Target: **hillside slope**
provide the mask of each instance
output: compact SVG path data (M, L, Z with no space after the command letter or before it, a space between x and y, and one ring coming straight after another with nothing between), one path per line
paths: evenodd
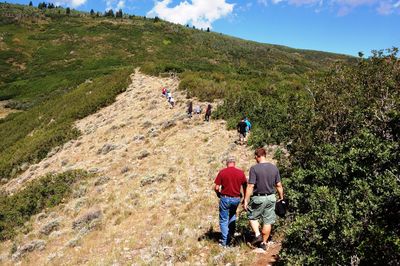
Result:
M137 72L131 76L133 82L126 91L118 96L115 103L77 122L76 127L83 132L82 136L54 150L42 162L30 166L28 170L1 187L12 193L19 191L28 182L49 172L62 172L73 169L85 169L96 174L95 178L79 187L72 200L33 217L29 223L32 230L25 235L21 234L12 242L4 242L1 247L1 262L7 265L22 260L22 265L39 264L74 265L78 264L101 265L117 264L122 265L135 263L156 264L180 263L187 264L205 264L248 263L258 259L244 244L228 250L221 249L213 238L218 227L218 201L212 190L212 182L219 169L224 166L223 160L230 153L238 158L238 166L247 172L252 162L252 151L243 146L235 146L236 135L235 131L225 131L225 121L213 120L208 123L203 121L203 116L190 119L185 114L187 100L183 93L177 92L178 80L169 78L160 79ZM160 93L161 86L169 87L177 101L176 107L172 109ZM39 250L27 251L23 247L33 243L41 243ZM206 103L194 100L194 105L200 103L204 107Z
M331 53L293 49L288 47L258 43L211 32L206 32L163 21L134 16L122 18L96 17L83 13L66 15L64 9L46 9L42 10L32 7L0 3L0 55L2 60L0 64L0 99L11 99L15 101L14 107L26 109L60 93L64 93L87 79L110 73L121 67L128 65L140 66L147 73L155 74L171 71L195 74L196 77L214 82L202 89L211 89L215 83L220 87L218 94L207 97L222 97L225 91L240 86L253 86L244 81L265 86L275 84L287 85L291 83L298 84L304 82L304 74L325 69L331 62L351 60L350 57Z
M29 6L0 3L0 104L16 109L26 111L0 119L0 159L0 183L16 177L25 164L40 161L54 147L76 137L78 133L71 130L72 122L94 112L100 107L111 103L121 88L126 88L125 80L134 67L141 67L141 71L147 74L157 75L170 72L176 73L181 80L179 89L187 92L190 97L197 97L205 102L220 99L235 99L250 92L256 103L243 99L245 106L236 106L222 115L230 124L244 114L249 115L260 132L265 132L268 127L269 136L258 133L257 145L261 142L280 143L287 139L275 133L265 121L283 121L287 120L288 99L308 98L307 86L309 75L314 75L335 62L347 62L353 59L347 56L321 52L300 50L276 45L262 44L174 24L164 21L135 16L126 16L122 18L99 17L77 12L67 15L65 9L59 8L42 10ZM71 98L83 100L88 91L96 91L97 98L90 103L71 101ZM271 119L261 119L254 108L259 109ZM32 137L31 132L40 132ZM286 122L279 124L290 125Z

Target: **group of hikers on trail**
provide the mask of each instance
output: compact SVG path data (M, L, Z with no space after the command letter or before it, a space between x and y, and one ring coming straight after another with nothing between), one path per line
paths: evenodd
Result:
M273 164L267 161L266 156L266 150L262 148L255 149L255 159L257 163L250 168L248 180L241 169L236 168L236 162L235 158L231 156L226 159L226 167L219 172L214 182L215 186L214 189L220 199L219 206L219 222L221 234L220 245L225 248L231 244L232 237L235 232L236 218L236 213L239 205L242 201L243 208L247 213L250 225L254 233L254 238L251 242L251 246L257 246L265 251L273 242L268 242L271 232L272 226L275 222L276 217L275 210L276 203L283 200L283 188L278 168ZM278 192L278 202L276 197L276 190ZM260 232L260 221L263 223ZM243 192L244 196L242 198L241 188Z
M170 90L165 88L164 86L162 89L162 95L167 98L168 103L172 106L170 107L173 108L175 104L175 101Z
M273 164L267 161L266 156L266 151L263 147L255 150L255 159L257 163L250 168L248 180L243 170L236 168L236 160L233 156L229 156L226 160L226 168L220 170L214 182L215 186L214 189L219 199L219 222L221 234L220 244L223 248L231 245L231 241L235 232L236 224L236 214L239 204L242 203L244 209L247 213L250 225L254 233L254 239L249 243L253 246L257 246L266 251L272 242L269 242L272 226L275 222L276 217L275 208L277 202L283 201L283 188L278 168ZM252 127L251 123L247 117L243 117L237 125L237 130L239 134L239 142L241 145L246 142ZM193 102L189 101L187 107L187 116L192 119L193 113L200 115L202 111L201 105L196 105L193 109ZM162 93L168 100L172 109L174 106L174 100L170 90L163 88ZM205 112L204 121L209 121L211 115L212 105L208 104ZM280 199L276 200L276 190ZM261 220L262 226L260 232L260 222Z
M196 105L193 109L193 104L191 100L188 104L188 106L187 113L189 118L193 118L192 117L193 112L198 115L200 115L202 111L202 109L200 105ZM172 96L172 94L170 90L164 87L162 89L162 96L167 98L168 102L171 106L172 109L175 105L175 100ZM204 121L205 121L209 122L211 115L212 109L212 105L208 103L205 113Z
M192 118L193 114L193 112L198 115L200 115L202 111L202 109L200 105L196 105L193 110L193 103L191 100L188 104L187 113L189 118ZM212 105L210 104L208 104L205 112L205 116L204 121L205 121L209 122L211 115Z

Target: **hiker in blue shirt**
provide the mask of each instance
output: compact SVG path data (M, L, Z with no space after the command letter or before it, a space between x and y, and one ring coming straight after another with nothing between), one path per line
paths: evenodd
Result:
M246 131L246 133L249 133L252 127L252 126L248 118L246 117L245 116L244 122L245 122L247 126Z
M248 136L252 127L252 126L248 118L246 116L244 120L244 121L246 124L247 125L246 130L246 142L248 137Z

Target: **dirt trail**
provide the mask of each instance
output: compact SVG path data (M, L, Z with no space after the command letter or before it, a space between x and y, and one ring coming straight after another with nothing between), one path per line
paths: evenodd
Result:
M203 122L203 115L187 119L185 94L177 91L179 81L168 78L159 78L147 76L137 71L131 76L132 82L127 91L119 95L113 104L77 122L76 126L84 133L78 139L67 143L51 152L46 159L35 165L31 165L25 173L1 187L11 193L20 189L28 182L49 172L57 173L72 169L84 169L96 174L96 178L83 183L72 199L50 212L44 212L33 217L30 222L31 231L16 238L14 245L20 250L23 245L43 240L46 248L20 255L22 265L36 264L73 265L182 264L225 264L229 262L244 263L249 260L270 262L271 253L251 260L254 253L244 247L222 250L211 240L200 240L209 230L218 230L218 201L211 189L213 180L227 155L237 156L237 165L247 173L253 162L252 151L244 146L235 145L236 135L235 131L227 131L225 121ZM13 242L2 243L0 250L0 263L9 264L15 263L9 255ZM161 95L162 85L171 89L177 104L173 109ZM205 108L206 104L195 101L193 105L200 104ZM50 226L51 233L43 233ZM51 230L51 223L58 225ZM80 227L82 219L84 226Z
M0 119L3 118L4 118L8 115L15 112L18 112L18 110L16 110L4 107L8 104L8 101L0 101Z

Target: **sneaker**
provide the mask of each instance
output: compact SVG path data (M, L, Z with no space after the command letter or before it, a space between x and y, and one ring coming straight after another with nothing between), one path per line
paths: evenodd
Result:
M254 246L263 241L262 235L260 234L259 236L255 237L255 239L251 242L251 246L252 244Z
M267 243L262 242L259 247L265 251L267 251L270 245L266 244Z

